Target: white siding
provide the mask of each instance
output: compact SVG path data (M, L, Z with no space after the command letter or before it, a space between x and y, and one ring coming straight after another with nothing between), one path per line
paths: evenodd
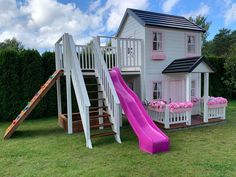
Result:
M201 33L197 32L190 32L182 30L174 29L153 28L148 28L147 26L146 31L146 39L145 44L146 56L145 60L146 62L146 66L147 74L161 73L165 67L169 65L174 59L183 58L187 57L186 46L186 35L188 34L192 34L196 35L197 42L196 45L197 45L196 50L196 56L200 56L201 54ZM161 61L151 59L152 49L152 31L160 31L163 33L163 37L164 53L166 55L166 59Z
M181 96L179 97L181 101L185 101L185 74L162 74L162 71L174 60L179 58L183 58L187 57L186 38L186 34L194 34L196 37L196 56L201 56L201 33L197 32L190 32L182 30L174 29L154 28L150 28L146 27L145 32L145 58L144 58L146 66L145 70L146 72L145 76L146 88L146 99L151 101L152 97L152 83L155 81L162 81L163 92L162 94L164 100L169 101L170 97L170 87L171 81L181 81ZM152 31L159 31L163 33L163 43L164 53L167 59L163 60L151 60L152 48ZM196 94L200 97L200 88L198 87L200 80L198 74L192 74L192 79L194 79L196 83L197 88L196 89ZM178 91L176 94L180 94Z
M129 15L127 15L127 17L124 23L120 33L118 36L119 37L127 38L131 38L144 39L145 35L145 27L144 27L131 16Z
M170 98L172 97L170 96L174 94L178 94L177 98L178 96L179 100L177 101L185 101L186 95L186 88L185 79L186 75L184 73L180 73L178 74L169 74L165 75L161 74L147 74L146 84L146 99L148 100L152 100L153 94L152 96L153 88L153 82L162 81L162 99L166 100L168 102L172 99L172 102L174 98ZM192 80L196 81L195 82L195 96L197 97L201 97L201 85L200 87L201 81L201 74L199 73L193 73L191 74ZM175 82L179 82L178 88L176 87L172 89L171 86L172 84L173 86L173 81ZM169 92L173 91L172 92L172 93Z

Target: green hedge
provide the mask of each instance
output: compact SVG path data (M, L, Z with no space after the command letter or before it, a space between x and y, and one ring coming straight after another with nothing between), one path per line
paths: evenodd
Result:
M215 73L211 74L210 75L209 91L211 96L221 96L225 97L229 99L235 98L236 94L236 85L235 81L236 77L236 60L235 58L233 59L229 57L223 57L209 56L205 58L211 63L215 70Z
M0 120L13 120L20 112L32 98L35 94L40 88L48 79L50 75L52 75L55 70L55 56L54 52L45 52L41 56L37 50L27 49L19 51L10 49L0 49L0 104ZM57 98L56 85L54 85L31 113L29 118L57 115ZM62 109L65 114L66 111L66 92L65 77L61 77L62 101ZM73 88L72 88L72 103L73 107L72 110L77 113L78 109L75 96Z
M10 118L11 117L15 116L19 109L22 105L22 94L21 79L20 75L21 71L20 62L20 57L18 52L10 49L0 50L0 103L0 115L1 119L6 120Z

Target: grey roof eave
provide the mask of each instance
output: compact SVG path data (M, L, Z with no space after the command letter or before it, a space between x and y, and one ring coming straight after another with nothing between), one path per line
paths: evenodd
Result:
M199 64L203 62L207 65L208 65L210 69L214 72L215 72L215 70L213 66L206 60L204 56L196 56L196 58L199 57L198 61L197 59L195 63L187 69L183 70L179 69L180 70L176 69L176 71L172 70L168 71L168 67L170 67L175 61L180 60L187 59L185 60L190 59L192 58L185 58L177 59L171 62L162 72L163 74L176 73L191 73Z

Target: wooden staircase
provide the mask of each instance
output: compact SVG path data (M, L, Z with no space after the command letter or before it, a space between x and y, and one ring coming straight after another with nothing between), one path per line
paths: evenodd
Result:
M111 116L108 111L108 107L106 105L106 100L104 97L102 89L101 91L101 86L98 82L97 76L93 75L85 75L84 78L89 97L91 105L89 112L90 112L90 124L91 134L91 138L99 137L116 135L116 134L112 129L113 124L110 120ZM100 129L94 133L95 129Z

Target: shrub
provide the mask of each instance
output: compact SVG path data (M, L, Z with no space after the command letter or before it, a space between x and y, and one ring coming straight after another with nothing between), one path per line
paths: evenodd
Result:
M0 52L0 104L0 116L3 120L7 120L12 119L18 114L20 107L21 109L22 98L22 94L20 72L21 67L20 63L20 59L19 55L17 51L7 48L6 49L2 49Z

